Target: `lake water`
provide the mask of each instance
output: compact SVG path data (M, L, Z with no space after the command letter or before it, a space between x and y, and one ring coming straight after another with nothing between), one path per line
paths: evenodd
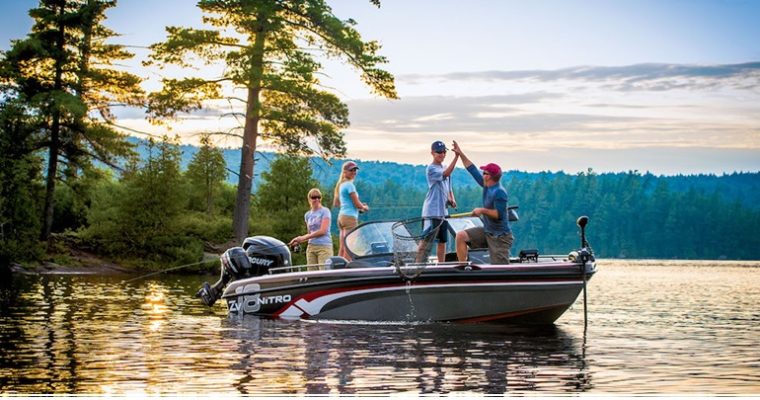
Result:
M192 296L201 283L216 277L170 275L123 283L124 277L75 275L5 277L0 287L0 393L187 394L328 394L451 393L460 392L508 394L760 394L760 262L628 261L600 260L599 271L588 286L588 328L584 333L582 298L552 326L536 328L493 325L422 324L414 325L374 324L338 324L228 317L222 303L209 310Z

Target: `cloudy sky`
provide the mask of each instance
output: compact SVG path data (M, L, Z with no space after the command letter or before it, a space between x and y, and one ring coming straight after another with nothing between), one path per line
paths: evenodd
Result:
M576 172L590 168L600 172L638 170L661 174L760 171L760 22L760 2L749 0L615 0L508 1L504 0L383 0L380 10L363 0L329 1L338 17L355 19L364 38L379 41L389 61L385 68L395 75L400 100L390 101L373 97L351 69L332 61L325 62L327 77L323 80L350 106L352 126L345 131L349 157L361 160L383 160L419 164L429 163L429 144L435 140L457 140L475 163L498 162L505 169ZM165 25L199 26L200 14L191 0L119 0L118 7L109 11L107 25L123 35L119 42L134 46L139 60L146 56L142 47L163 39ZM26 12L36 1L1 1L0 48L7 48L11 39L24 37L32 23ZM173 130L192 140L193 133L234 128L235 122L208 111L173 125ZM162 132L146 123L139 112L122 112L121 123L136 129ZM159 76L158 71L143 71L136 61L132 71L152 78L146 85L149 90Z

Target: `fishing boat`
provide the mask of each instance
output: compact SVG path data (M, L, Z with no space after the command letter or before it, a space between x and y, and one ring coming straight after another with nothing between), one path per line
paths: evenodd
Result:
M365 321L399 321L500 322L526 324L552 324L576 301L588 281L596 272L595 257L584 235L588 217L580 217L577 222L581 232L581 246L565 255L542 255L536 250L521 250L506 264L491 264L488 249L470 249L468 262L457 262L453 239L458 231L482 225L482 221L477 217L449 218L446 263L430 257L432 239L429 228L423 230L428 236L415 234L415 226L424 226L425 221L372 221L361 224L346 235L345 243L352 260L348 261L341 257L332 257L323 265L291 265L291 252L286 244L272 237L258 236L247 238L241 246L229 249L221 256L221 277L213 286L206 282L197 294L209 307L220 299L225 300L229 314L250 314L268 318Z

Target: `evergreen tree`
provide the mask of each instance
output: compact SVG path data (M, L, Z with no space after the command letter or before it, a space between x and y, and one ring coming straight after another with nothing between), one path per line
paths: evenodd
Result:
M55 185L60 173L60 162L67 169L64 178L75 178L95 160L115 166L115 157L131 155L130 147L123 137L108 125L114 119L110 108L115 104L141 104L140 77L113 68L113 63L133 56L120 46L105 43L116 34L102 25L106 9L115 6L116 2L107 0L41 0L38 8L30 9L30 15L36 21L27 39L15 41L0 63L0 73L5 89L5 95L22 101L38 116L39 128L47 133L37 146L48 150L45 202L41 238L48 239L53 223Z
M227 36L218 30L203 30L175 27L167 27L168 37L166 41L152 46L152 59L163 64L189 66L188 55L193 54L208 63L221 63L225 66L223 76L218 79L188 78L177 80L165 79L162 92L151 94L151 115L157 119L201 108L204 101L223 98L240 99L225 93L224 82L245 89L245 117L238 188L232 228L239 242L247 235L249 208L254 167L254 154L259 136L295 154L310 154L315 152L310 145L316 145L322 156L341 156L346 152L341 129L348 126L348 108L335 95L320 89L317 75L321 68L315 57L315 50L329 56L341 58L361 72L362 79L379 95L395 99L396 94L392 75L378 67L386 59L376 53L380 46L374 41L365 42L354 28L355 22L339 20L323 0L288 0L266 1L224 0L200 0L197 6L205 13L204 21L218 28L235 32Z
M150 141L148 158L141 163L134 161L128 166L119 185L103 184L94 197L88 227L83 233L83 237L97 244L100 251L127 260L139 260L142 266L153 263L182 262L196 262L202 255L202 244L200 240L189 236L181 227L183 213L187 208L187 197L184 190L185 184L180 169L180 152L177 140L164 137L160 142Z
M201 137L201 146L190 162L186 174L190 188L191 208L198 209L197 204L204 204L202 209L210 218L214 213L214 204L215 200L221 193L222 187L227 175L226 164L221 150L213 146L208 135Z
M303 234L305 230L304 213L310 208L307 199L307 194L310 189L318 186L318 182L312 178L312 170L308 159L289 155L282 155L272 162L270 171L262 174L262 183L257 191L255 203L257 216L268 220L270 230L262 233L269 234L286 242L296 236Z
M176 219L185 208L186 202L180 168L180 152L177 144L165 136L162 141L156 143L151 141L150 155L142 166L132 165L124 176L125 191L120 210L124 240L136 249L143 250L155 247L154 239L171 236L175 231Z
M40 205L38 201L42 193L40 170L41 159L33 153L34 125L22 107L7 101L0 104L0 268L8 265L12 261L35 258L38 254L37 240L40 220Z

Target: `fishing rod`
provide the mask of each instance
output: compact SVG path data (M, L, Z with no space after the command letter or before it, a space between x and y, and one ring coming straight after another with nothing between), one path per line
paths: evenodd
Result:
M131 282L152 276L172 271L188 267L202 264L212 262L209 260L201 261L169 268L164 270L154 272L124 281L122 281L122 284Z
M177 266L143 275L121 282L124 283L128 283L145 278L156 275L177 270L188 267L202 264L207 263L214 262L211 260L203 260L198 262ZM283 247L291 247L286 244L280 244L269 246L259 250L269 250L274 248ZM292 247L294 252L300 252L300 245L296 245Z

